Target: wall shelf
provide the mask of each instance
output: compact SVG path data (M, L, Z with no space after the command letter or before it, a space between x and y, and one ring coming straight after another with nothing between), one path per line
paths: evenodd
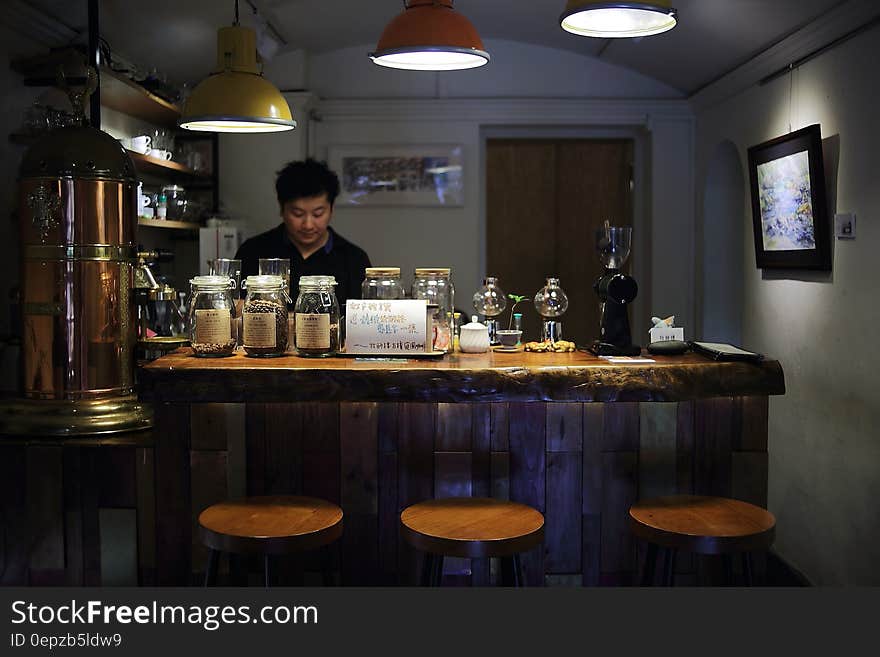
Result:
M197 231L202 227L199 223L178 221L172 220L143 217L138 217L138 227L160 228L158 229L172 230Z
M108 108L140 119L146 122L168 128L176 128L180 113L180 107L150 92L145 88L123 75L105 67L101 67L100 74L101 104Z
M148 156L135 151L128 150L128 153L134 162L137 169L143 173L156 175L165 177L176 174L196 179L201 179L206 181L210 181L212 177L210 173L198 172L172 160L164 160Z

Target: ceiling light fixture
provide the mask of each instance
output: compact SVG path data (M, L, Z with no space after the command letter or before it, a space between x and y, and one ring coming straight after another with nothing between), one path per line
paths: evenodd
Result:
M404 0L405 10L387 25L381 36L375 52L369 54L375 64L387 67L408 70L442 71L470 69L485 65L491 58L485 50L477 30L469 20L453 8L453 0Z
M182 116L179 122L180 127L188 130L235 133L257 133L287 131L296 127L288 104L279 90L262 76L257 60L256 35L254 30L239 25L238 0L235 2L235 21L234 26L219 28L217 42L217 67L214 73L197 85L185 102Z
M629 38L651 36L673 29L677 23L677 11L671 7L671 0L655 0L648 2L608 2L600 0L568 0L565 10L560 18L561 28L575 35L602 38Z

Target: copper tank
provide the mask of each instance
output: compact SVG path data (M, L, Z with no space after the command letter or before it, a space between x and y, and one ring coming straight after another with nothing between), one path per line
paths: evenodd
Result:
M151 426L151 412L136 400L134 388L135 323L132 296L132 274L136 256L136 176L133 163L122 146L105 132L89 127L71 127L53 131L30 148L22 162L19 187L19 214L22 252L23 326L22 353L24 399L5 408L0 421L3 433L52 434L85 434L118 432Z

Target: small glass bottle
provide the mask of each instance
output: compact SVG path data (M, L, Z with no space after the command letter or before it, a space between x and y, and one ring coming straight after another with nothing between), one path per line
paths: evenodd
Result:
M191 297L188 312L189 337L194 356L202 357L220 357L232 355L235 349L237 340L235 328L235 302L233 296L234 282L227 276L199 276L191 279Z
M334 288L338 284L333 276L301 276L299 282L299 292L295 307L295 339L294 344L298 355L306 357L331 357L339 351L340 310Z
M522 344L521 334L522 328L522 313L513 313L513 330L520 331L520 339L518 339L517 344L518 345Z
M156 210L156 218L163 219L167 219L167 197L164 192L160 192L157 197Z
M260 275L247 277L245 284L248 293L242 310L243 322L242 346L247 354L254 357L276 357L285 354L288 342L288 319L287 298L283 279L279 276Z
M374 267L365 269L365 278L362 284L361 298L365 300L396 300L406 298L405 290L401 282L399 267Z

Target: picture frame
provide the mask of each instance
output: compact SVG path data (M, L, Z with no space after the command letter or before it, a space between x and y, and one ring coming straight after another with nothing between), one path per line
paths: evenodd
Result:
M748 149L750 183L756 262L758 268L783 269L804 269L829 271L831 267L830 225L826 197L826 184L822 145L821 126L816 124Z
M340 193L335 204L348 207L404 206L437 207L459 207L464 205L463 146L459 144L415 144L411 145L337 145L328 147L328 164L340 177Z

